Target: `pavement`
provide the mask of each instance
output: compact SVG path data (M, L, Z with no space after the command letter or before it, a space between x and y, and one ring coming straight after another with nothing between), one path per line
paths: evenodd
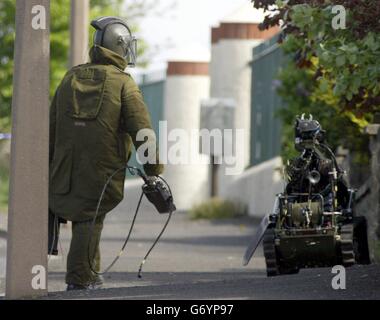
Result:
M345 290L333 290L331 283L334 276L330 268L312 269L303 269L299 274L270 278L266 277L264 260L261 245L247 267L242 267L242 258L246 248L258 224L258 220L246 217L233 219L213 221L202 220L191 221L186 213L176 213L163 237L145 264L141 280L136 277L140 262L164 224L166 216L157 214L149 204L145 203L136 223L131 239L123 255L111 271L105 277L105 285L103 289L94 291L65 292L64 274L71 233L69 225L62 228L60 244L62 253L57 257L51 257L49 261L49 295L45 299L220 299L380 299L380 265L356 266L347 269L347 281ZM128 231L132 216L132 205L128 206L123 202L119 207L107 216L101 242L101 250L103 267L107 266L118 252ZM0 238L0 263L4 263L4 239ZM4 288L0 279L0 293ZM0 277L5 275L0 266Z
M6 241L7 231L6 233L7 227L7 216L4 212L0 212L0 295L4 293L4 282L6 266Z

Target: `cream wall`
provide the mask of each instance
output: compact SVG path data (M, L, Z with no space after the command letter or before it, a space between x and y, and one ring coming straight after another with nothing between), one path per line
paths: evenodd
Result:
M230 183L228 191L225 196L226 198L246 205L249 216L261 217L268 213L272 210L275 197L275 195L283 191L284 185L281 172L281 168L282 162L280 156L262 163L245 171L242 175L234 177Z

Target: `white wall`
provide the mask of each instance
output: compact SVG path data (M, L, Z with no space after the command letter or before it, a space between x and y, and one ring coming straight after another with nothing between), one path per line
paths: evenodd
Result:
M275 197L275 195L283 191L284 185L280 168L282 163L280 156L262 163L245 171L242 175L234 177L229 186L228 192L224 194L225 198L245 204L248 210L248 214L251 216L261 217L268 213L272 210Z

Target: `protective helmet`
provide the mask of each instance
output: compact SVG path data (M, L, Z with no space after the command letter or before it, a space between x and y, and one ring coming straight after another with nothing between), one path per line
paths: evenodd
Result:
M133 67L136 65L137 44L137 40L132 34L130 29L126 23L122 19L115 17L101 17L94 20L90 23L96 30L94 37L94 45L98 45L106 48L116 53L125 58L128 62L128 66Z

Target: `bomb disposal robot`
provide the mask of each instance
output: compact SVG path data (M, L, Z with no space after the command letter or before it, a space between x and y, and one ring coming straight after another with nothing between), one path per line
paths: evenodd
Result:
M344 173L338 165L334 154L325 142L325 133L318 121L303 116L296 119L295 128L295 147L301 154L288 163L285 172L287 183L284 192L277 195L272 213L264 217L256 234L247 250L243 260L244 265L248 264L261 240L263 240L263 247L268 276L299 273L300 268L329 267L339 264L347 267L356 263L363 264L370 263L367 238L367 226L366 219L362 216L358 216L354 209L355 191L348 188L347 184L344 179Z

